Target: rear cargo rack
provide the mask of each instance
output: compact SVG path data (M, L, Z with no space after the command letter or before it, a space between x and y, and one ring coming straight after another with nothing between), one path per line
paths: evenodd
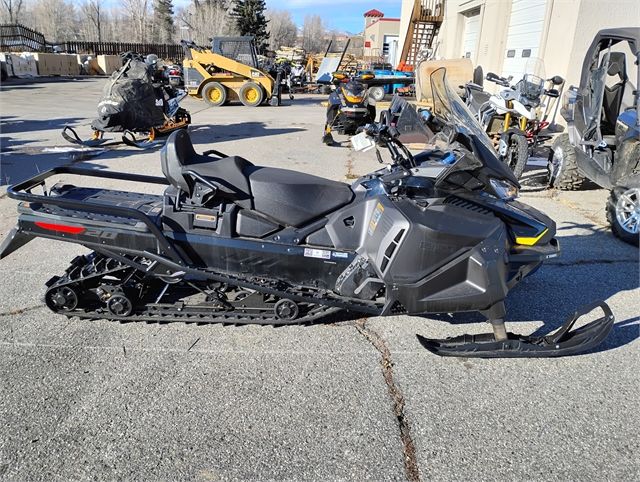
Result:
M150 216L134 208L96 202L75 200L41 194L34 194L32 190L41 186L46 194L45 180L55 175L64 174L111 179L151 184L169 185L168 181L163 177L117 172L103 171L66 166L61 166L41 173L17 184L9 186L7 190L8 197L17 200L48 205L53 205L72 210L92 211L101 214L108 214L127 218L131 218L141 221L155 237L158 243L158 254L168 256L171 260L180 265L185 265L185 261L168 240L162 231Z

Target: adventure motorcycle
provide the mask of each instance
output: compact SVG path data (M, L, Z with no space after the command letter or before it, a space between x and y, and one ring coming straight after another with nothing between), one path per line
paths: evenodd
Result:
M79 318L136 321L284 325L306 323L340 310L374 316L385 315L480 311L492 324L493 334L441 340L419 339L426 348L441 355L474 357L529 357L571 355L596 346L609 334L614 318L605 302L578 312L557 331L545 337L516 336L506 331L504 300L509 290L546 260L559 254L554 222L538 211L514 200L518 185L511 171L495 157L490 141L446 81L443 68L431 75L434 109L418 118L415 109L398 97L393 111L355 137L389 149L391 164L349 185L290 170L257 166L242 158L213 151L196 154L186 130L173 133L160 153L164 178L60 166L7 189L9 197L20 200L18 223L0 247L0 260L36 237L79 243L93 252L74 259L66 272L49 280L44 300L54 312ZM162 196L76 186L60 183L46 189L44 180L61 173L165 185ZM409 126L403 115L422 123L435 148L413 156L398 139L398 126ZM571 331L578 316L598 306L606 313L603 317ZM45 196L33 193L37 186L45 188Z
M287 86L290 100L294 100L294 94L297 92L303 92L305 88L307 81L307 74L305 69L303 65L299 62L298 62L291 66L287 76Z
M186 91L174 88L157 67L158 59L156 55L150 55L145 59L138 55L130 52L123 55L123 67L113 73L103 90L103 96L98 105L98 117L92 122L93 136L88 140L82 140L73 127L65 126L61 135L71 143L92 147L119 144L104 137L104 132L123 132L122 142L133 147L144 148L156 147L163 144L164 140L155 139L159 136L165 136L176 130L185 128L192 122L189 112L180 106L180 101L188 95ZM145 133L145 138L140 139L136 137L136 133Z
M545 81L542 64L538 58L528 63L523 78L511 86L512 77L505 78L489 72L485 79L506 88L494 95L484 91L480 85L470 82L464 86L467 105L492 139L498 151L499 158L505 162L519 179L524 171L529 156L533 153L533 149L552 137L548 135L541 135L541 131L550 125L548 118L555 101L560 95L556 87L564 84L564 80L559 76L555 76Z
M350 78L347 74L340 72L334 72L332 76L332 83L336 86L329 96L326 114L326 121L324 129L323 142L328 145L334 145L335 141L331 133L336 130L339 134L355 134L358 129L374 121L376 116L376 108L369 96L366 83L374 79L374 75L370 73L365 73Z

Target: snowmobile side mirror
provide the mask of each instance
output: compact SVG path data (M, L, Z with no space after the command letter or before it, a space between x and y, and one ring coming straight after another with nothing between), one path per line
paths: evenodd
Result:
M546 91L545 92L548 97L554 98L558 98L559 96L560 95L558 90L556 89L550 89Z

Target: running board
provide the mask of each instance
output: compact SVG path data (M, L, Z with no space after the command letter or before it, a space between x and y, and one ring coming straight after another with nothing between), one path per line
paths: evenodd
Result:
M444 339L430 339L416 335L423 347L435 354L445 356L488 358L517 358L554 357L574 355L593 349L605 340L612 329L615 318L607 303L601 301L580 307L557 331L545 336L529 336L506 333L507 337L501 341L497 341L493 333L477 335L465 335ZM604 316L571 331L577 320L583 316L592 312L597 308L602 308Z

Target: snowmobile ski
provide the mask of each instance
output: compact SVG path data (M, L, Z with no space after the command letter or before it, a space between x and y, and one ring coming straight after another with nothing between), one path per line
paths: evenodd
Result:
M82 140L73 127L69 126L64 126L62 133L62 137L69 142L73 144L89 147L96 147L100 146L103 147L110 145L116 145L121 143L121 141L116 141L111 138L104 138L104 132L95 130L91 138L87 140Z
M155 132L152 130L146 138L140 139L136 137L135 133L127 129L122 136L122 141L125 145L141 149L152 149L158 147L163 146L166 140L167 139L159 139L155 138Z
M488 358L520 358L543 357L556 357L573 355L593 349L606 338L612 329L615 318L609 306L603 300L582 307L575 311L559 329L552 333L545 336L533 336L519 335L504 331L504 322L497 321L500 328L496 331L494 322L494 333L489 333L477 335L464 335L443 339L431 339L416 335L423 347L435 354L445 356ZM577 329L572 330L578 319L592 312L599 307L605 315Z

